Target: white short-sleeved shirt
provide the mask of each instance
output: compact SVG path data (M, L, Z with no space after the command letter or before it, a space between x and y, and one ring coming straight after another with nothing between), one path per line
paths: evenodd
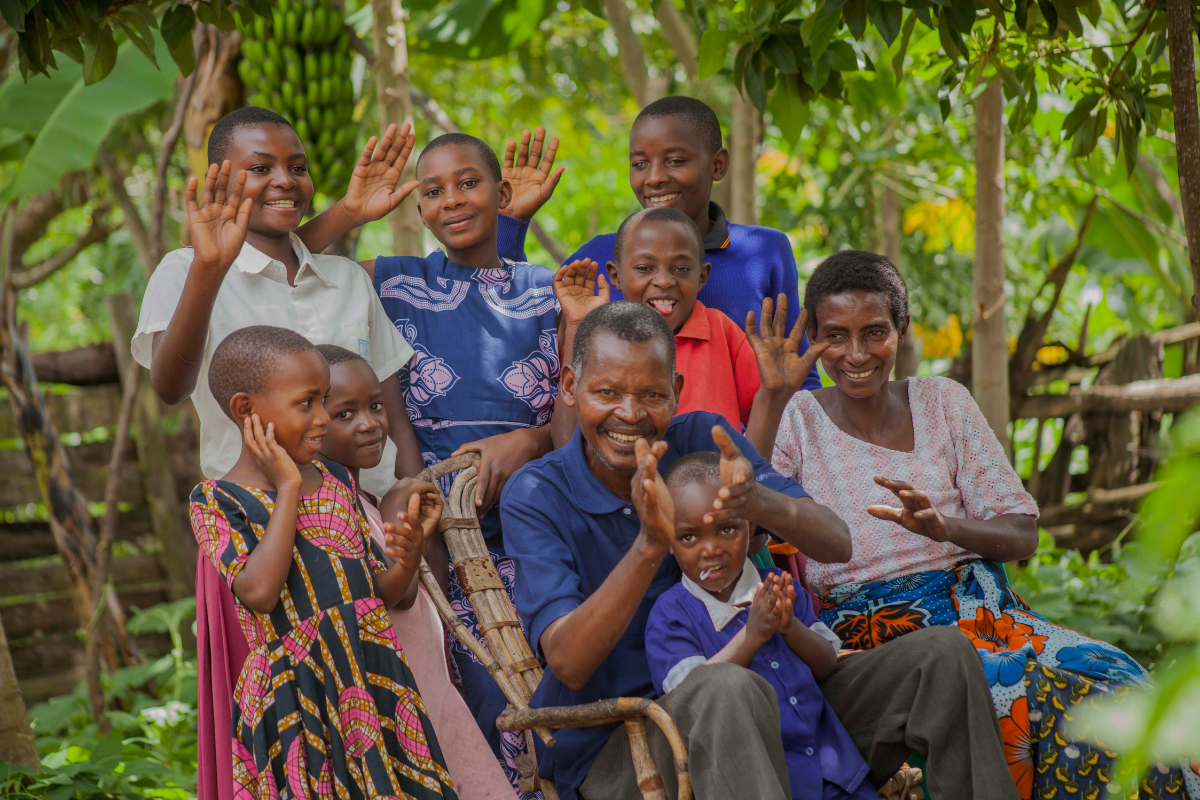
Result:
M236 424L225 415L209 389L208 370L213 350L233 331L254 325L270 325L294 330L316 344L336 344L366 357L381 381L394 374L409 361L414 351L386 316L369 277L356 262L343 257L310 253L297 235L291 234L291 244L301 264L294 287L287 282L286 267L247 243L225 276L213 308L196 386L191 396L201 422L200 441L201 472L208 478L219 478L231 469L240 456L242 435ZM131 346L133 358L148 370L151 365L153 335L167 328L180 299L193 258L193 250L186 248L168 252L152 275L143 298L139 322ZM397 450L389 438L381 461L373 490L389 488Z

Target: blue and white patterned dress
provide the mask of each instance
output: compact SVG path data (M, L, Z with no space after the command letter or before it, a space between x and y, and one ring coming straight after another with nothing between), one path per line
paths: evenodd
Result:
M375 260L374 284L386 313L416 353L400 374L409 416L427 466L446 459L462 444L513 430L544 425L551 419L559 379L558 306L552 285L553 271L540 266L504 259L501 269L477 269L450 262L440 250L425 257L380 257ZM450 636L450 647L469 705L514 786L518 776L512 760L525 750L523 736L497 732L493 721L507 704L491 676L460 642ZM484 538L511 597L515 568L504 553L497 507L480 520ZM464 623L477 634L477 622L451 571L448 597ZM441 488L447 493L453 476L445 477Z

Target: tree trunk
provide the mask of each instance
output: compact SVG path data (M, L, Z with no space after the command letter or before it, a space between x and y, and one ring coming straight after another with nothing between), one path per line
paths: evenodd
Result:
M193 36L197 54L196 65L197 76L184 118L183 131L191 170L200 180L208 169L207 142L212 128L220 118L239 107L241 102L242 86L236 71L236 60L240 50L240 33L236 31L222 32L213 25L196 25Z
M36 769L39 765L34 736L31 729L26 709L18 684L2 621L0 619L0 761Z
M168 582L168 593L174 599L192 595L195 590L195 566L197 562L197 546L183 506L178 497L168 449L163 432L159 402L147 380L139 390L134 425L138 466L155 536L161 547L161 563ZM107 303L116 357L121 376L126 374L131 356L127 343L131 341L137 320L136 303L128 292L109 296Z
M698 46L690 20L686 19L672 0L660 0L656 13L663 36L671 46L677 59L684 68L689 80L694 82L698 76Z
M617 41L619 54L629 87L639 107L642 108L662 96L665 87L660 87L650 76L639 37L632 27L629 10L624 0L605 0L604 5L607 18Z
M373 32L375 60L374 71L377 90L381 129L392 123L402 125L406 122L413 123L413 104L411 95L406 35L407 14L403 9L401 0L371 0L374 16ZM394 255L423 255L422 228L415 199L408 199L388 216L393 238ZM402 182L415 179L416 158L411 158L400 177Z
M1179 182L1184 222L1193 281L1192 307L1197 319L1200 319L1200 112L1197 105L1197 87L1191 4L1188 0L1166 0L1166 19Z
M745 95L739 92L734 98L729 142L730 166L726 179L730 184L730 206L726 210L729 219L737 224L754 225L758 222L756 187L757 148L761 127L758 111Z
M896 268L902 271L901 258L901 240L902 226L898 195L892 188L884 186L879 202L879 240L881 252ZM903 380L916 375L920 359L919 339L911 323L906 335L900 344L894 368L894 379Z
M1003 103L1001 85L998 79L986 88L976 101L976 235L973 277L972 393L984 416L1007 451L1011 452L1007 430L1010 403L1008 380L1008 339L1005 322L1004 263L1004 232L1005 201Z

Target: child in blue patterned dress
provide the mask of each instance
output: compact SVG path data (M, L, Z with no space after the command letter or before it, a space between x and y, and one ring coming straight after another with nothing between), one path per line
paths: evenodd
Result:
M496 249L497 215L512 200L512 190L492 149L479 138L453 133L436 137L424 148L416 165L418 209L423 223L444 247L426 257L383 256L361 263L370 275L388 316L416 352L400 375L408 412L427 465L468 451L482 455L476 499L483 535L511 598L515 567L504 554L497 502L507 478L525 463L551 450L549 424L554 413L559 375L558 304L553 286L555 273L540 266L499 258ZM454 638L449 643L469 707L513 784L518 785L515 759L524 752L523 736L498 732L494 721L508 704L490 675L465 647ZM439 539L425 553L459 616L478 637L477 623ZM299 233L310 247L320 249L356 225L370 220L335 211L319 217ZM446 476L443 491L448 491L452 476Z

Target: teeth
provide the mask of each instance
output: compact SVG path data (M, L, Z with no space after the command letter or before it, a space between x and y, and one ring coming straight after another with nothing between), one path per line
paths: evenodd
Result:
M274 201L270 201L265 204L266 206L276 208L282 208L293 209L295 206L295 201L291 200L278 200Z
M676 304L675 301L661 300L653 300L650 304L653 308L663 314L669 314L673 311Z
M707 568L701 571L699 576L701 581L705 580L714 572L719 568L713 567Z
M673 193L656 197L647 197L646 199L649 204L654 205L664 205L668 204L680 196L680 193Z
M625 443L633 443L641 436L615 433L610 431L608 435L620 442Z
M863 378L870 376L875 370L873 369L866 372L856 373L845 371L845 374L851 377L856 379Z

